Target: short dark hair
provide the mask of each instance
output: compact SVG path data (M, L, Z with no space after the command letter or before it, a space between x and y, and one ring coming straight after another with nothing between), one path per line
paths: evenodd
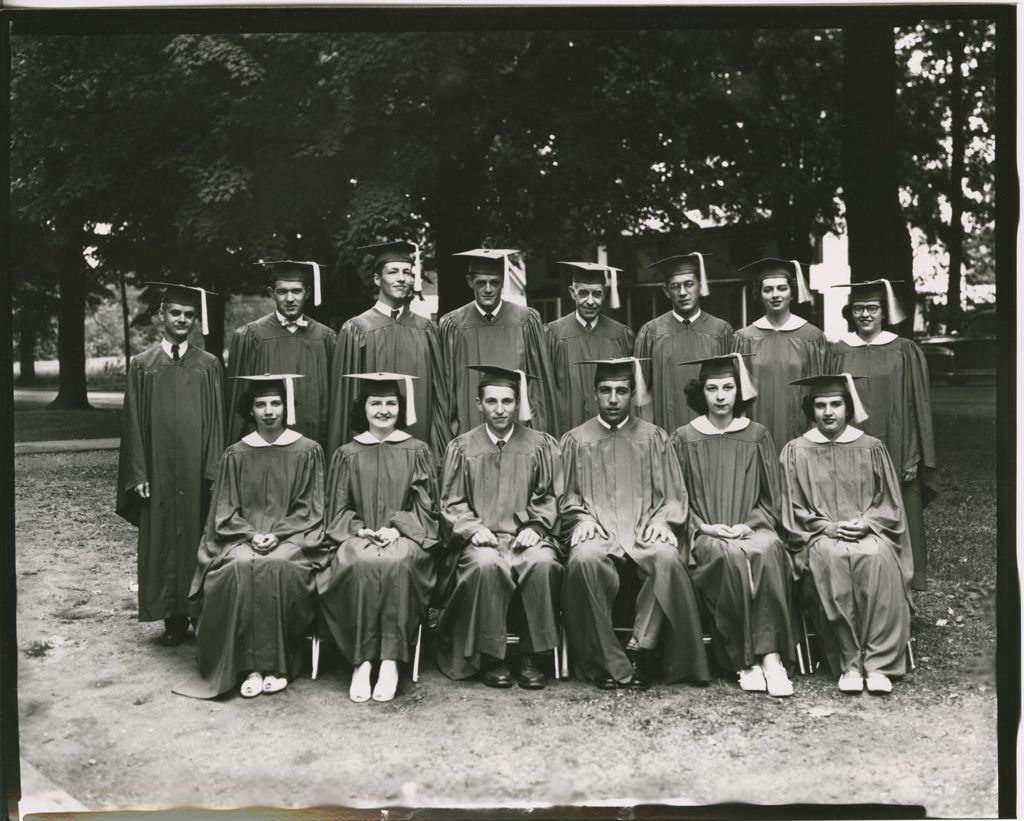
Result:
M814 420L814 400L816 397L808 393L801 399L801 408L805 415L813 422ZM844 391L834 395L840 395L843 397L847 415L847 420L851 421L854 412L852 398Z
M601 382L616 381L624 381L617 379L612 379L608 377L599 378L595 370L595 374L593 386L596 391ZM636 389L636 382L634 377L630 376L627 380L629 384L631 393L635 393Z
M370 396L398 396L398 412L396 422L396 428L402 430L406 429L406 399L400 392L371 391L361 391L353 403L350 419L350 425L353 433L363 433L369 429L369 422L366 415L365 404Z
M477 390L477 399L482 401L483 397L483 392L486 387L494 386L499 387L506 387L513 390L517 403L520 401L520 394L518 386L500 385L484 385L478 383Z
M240 415L252 422L255 422L252 412L252 407L256 397L261 396L277 395L281 398L282 403L286 403L286 396L285 389L279 384L272 387L250 388L240 395L236 409ZM285 427L287 427L287 420L285 420Z
M709 410L703 390L707 379L695 378L690 380L684 388L684 393L689 407L702 415L707 414ZM746 411L749 406L753 403L754 399L742 399L738 398L739 381L737 378L737 398L733 410L734 415L738 416Z

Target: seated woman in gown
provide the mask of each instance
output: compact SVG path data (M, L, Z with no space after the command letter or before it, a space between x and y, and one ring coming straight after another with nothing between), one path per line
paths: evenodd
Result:
M429 446L402 430L415 422L412 377L403 373L345 374L361 384L350 417L356 436L334 452L328 472L326 546L332 555L326 568L316 576L322 615L335 643L354 667L349 690L350 700L357 702L393 700L399 681L398 662L408 662L436 577L433 549L438 545L436 473ZM372 681L374 665L379 663L375 685ZM401 380L406 385L404 397L398 386Z
M742 355L737 353L688 362L701 365L700 374L685 388L689 405L701 415L676 430L671 438L682 468L690 505L688 533L691 544L690 562L694 582L711 619L712 649L721 664L737 672L741 689L783 698L794 693L784 665L792 663L795 645L791 625L791 564L784 544L776 531L779 521L780 486L777 454L770 433L764 426L740 415L756 397Z
M808 377L793 384L810 387L803 403L815 426L782 449L783 489L782 517L797 571L805 571L813 585L810 609L840 690L851 694L867 690L880 695L892 691L888 676L905 674L910 626L910 581L915 570L900 490L900 478L883 443L847 422L859 424L868 417L849 373Z
M176 689L179 694L208 699L232 689L242 677L241 694L245 698L282 691L301 669L305 634L315 615L314 573L321 549L324 523L324 461L320 445L286 426L294 423L293 374L269 374L261 376L235 377L251 383L240 401L255 422L256 430L231 445L222 456L211 500L211 507L198 552L198 565L189 595L197 612L196 637L200 677Z

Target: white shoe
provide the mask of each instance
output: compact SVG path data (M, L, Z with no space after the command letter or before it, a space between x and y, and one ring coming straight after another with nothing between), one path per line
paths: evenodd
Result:
M263 692L263 676L258 672L250 672L242 683L240 689L240 693L243 698L253 698L259 695Z
M368 701L371 696L371 685L370 681L372 666L371 661L365 661L354 670L351 679L349 696L352 701L358 703L362 703Z
M765 692L767 689L767 685L764 672L760 666L756 665L745 669L738 672L739 681L739 685L742 690L750 692Z
M774 658L769 661L767 655L764 660L768 662L762 666L768 694L773 697L789 697L793 695L793 686L784 668L778 659L776 654L771 654Z
M838 682L838 686L841 691L845 693L859 693L863 690L864 680L860 672L855 670L850 670L842 674Z
M387 702L393 700L396 692L399 677L396 662L392 660L384 660L381 663L378 675L378 679L373 691L372 697L375 702Z
M273 694L284 690L288 685L288 681L286 677L281 677L270 674L264 675L262 690L264 694Z
M875 694L889 694L892 690L892 684L889 678L885 674L875 671L868 674L866 678L866 685L869 692Z

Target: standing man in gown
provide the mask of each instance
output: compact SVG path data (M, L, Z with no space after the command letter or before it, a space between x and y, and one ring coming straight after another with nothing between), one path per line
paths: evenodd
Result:
M793 300L808 304L812 298L804 277L805 267L798 262L767 258L741 268L740 272L749 276L753 293L764 309L764 315L746 327L736 332L732 341L732 351L753 355L749 361L752 380L758 391L757 401L747 411L748 417L766 427L778 448L805 431L806 419L800 406L801 395L790 385L794 380L825 371L828 344L821 330L790 311Z
M517 252L509 250L476 249L455 255L469 258L467 282L474 294L473 301L443 316L439 321L444 363L450 380L451 402L449 414L451 436L465 433L478 425L477 388L479 377L468 365L483 362L512 370L523 370L536 376L537 384L531 391L531 406L527 415L536 430L548 431L555 422L556 389L548 344L540 317L536 310L502 300L502 292L508 255Z
M485 422L454 438L448 447L441 490L440 523L449 565L444 575L447 597L438 621L438 664L449 678L465 679L483 669L486 686L507 687L514 683L505 660L508 628L520 634L521 660L514 678L523 689L541 689L547 682L537 663L539 654L549 652L559 645L557 618L563 570L557 536L558 503L563 490L557 443L550 435L524 426L528 406L527 374L495 366L472 365L480 375L477 404Z
M312 262L277 261L262 263L267 270L268 294L274 301L275 308L271 313L236 329L229 345L227 372L229 377L275 373L297 373L305 377L296 384L295 407L296 418L295 429L323 446L327 442L329 385L336 336L334 331L304 314L305 305L311 297L314 305L320 304L320 265ZM239 411L238 401L245 387L238 379L229 379L227 387L227 408L226 441L230 444L252 429L251 419Z
M840 691L859 694L866 686L870 693L888 694L892 687L889 676L905 674L910 627L910 594L907 586L913 574L913 557L900 498L900 480L883 442L848 423L849 419L860 425L867 417L851 374L817 375L796 381L810 390L802 401L815 426L782 449L783 497L782 518L797 572L809 574L817 602L810 609Z
M608 297L611 309L620 307L615 277L619 269L591 262L559 262L571 270L571 281L568 290L575 307L573 312L546 325L545 330L551 345L551 357L556 383L560 389L556 405L557 433L562 434L595 416L597 411L593 388L593 366L577 366L578 361L631 356L635 340L631 328L606 316L602 310Z
M163 327L163 340L132 359L127 374L119 462L116 513L138 527L138 600L140 621L164 620L164 631L159 642L168 647L183 642L189 626L188 592L196 563L196 549L208 509L210 487L217 474L217 464L223 449L223 427L222 366L216 357L189 344L188 335L201 315L203 333L209 333L205 299L212 294L199 288L173 284L149 283L164 288L158 316Z
M575 660L583 675L604 690L628 685L642 690L650 686L654 673L652 659L654 651L660 652L667 683L689 678L703 683L709 679L696 593L685 565L689 546L680 542L687 518L687 496L680 468L666 432L631 413L640 365L633 357L586 363L595 366L594 386L599 415L566 433L560 441L566 485L560 513L563 539L570 545L563 596L565 625ZM640 582L631 637L624 652L615 635L611 616L620 585L620 571L638 573Z
M901 492L913 551L915 572L911 588L925 590L927 581L927 546L923 509L936 495L934 476L937 464L933 432L929 373L923 351L915 342L884 329L885 324L896 325L906 319L887 279L842 286L850 288L849 302L844 314L855 327L832 346L830 370L849 372L865 376L859 389L871 414L865 425L865 432L881 440L885 445L901 480Z
M441 460L450 437L448 422L448 387L441 356L440 337L436 323L410 311L411 300L421 287L416 282L420 273L416 264L417 246L411 242L402 240L359 248L372 256L372 280L377 289L377 300L371 308L344 323L338 333L331 366L333 370L327 445L327 453L331 454L351 439L353 422L361 427L363 420L350 418L360 387L357 381L338 377L343 372L396 372L409 374L418 378L414 412L415 421L407 431L413 437L428 444L437 460Z
M668 432L685 424L697 414L687 404L684 389L689 380L697 377L699 370L697 366L678 367L679 362L729 353L733 331L729 323L700 310L700 298L709 294L703 254L695 252L660 260L647 267L657 270L662 278L664 293L671 303L671 310L645 324L637 336L634 355L641 360L649 360L643 369L646 382L655 399L643 416Z

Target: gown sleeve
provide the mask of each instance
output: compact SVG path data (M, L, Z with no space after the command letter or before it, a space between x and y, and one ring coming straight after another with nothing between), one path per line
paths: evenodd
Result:
M802 484L806 470L806 460L800 457L800 450L790 442L784 446L780 458L782 473L782 524L786 533L786 542L793 560L794 578L799 578L807 564L807 556L810 543L817 536L830 524L831 519L812 510Z
M252 357L252 342L245 326L236 329L231 339L225 378L225 424L224 428L225 442L228 445L235 443L244 435L246 420L238 411L238 403L246 388L245 380L231 378L240 375L248 375Z
M757 443L758 496L755 504L744 523L753 530L776 530L779 524L781 491L779 476L779 459L774 443L768 430L764 430Z
M217 477L219 460L224 450L224 426L223 370L219 360L215 360L205 374L206 380L203 393L204 408L203 429L204 477L212 483Z
M598 523L598 518L583 498L580 474L580 461L581 453L580 444L570 432L561 438L560 446L564 489L559 512L562 539L567 543L576 527L585 522Z
M928 504L937 494L934 473L937 467L937 461L935 449L928 365L922 349L915 343L908 340L908 364L910 371L911 388L913 396L916 427L920 457L919 470L923 485L923 503Z
M460 366L458 359L458 331L455 319L450 313L440 318L438 326L441 348L441 358L442 366L450 379L448 391L448 410L446 418L450 438L459 434L458 403L455 393L461 374L456 371Z
M557 540L558 505L563 493L563 479L561 470L560 457L556 441L549 434L543 434L543 442L534 455L534 473L529 502L525 510L514 512L513 517L519 528L531 527L544 537Z
M701 479L692 469L687 451L687 440L685 432L685 427L681 427L671 434L670 441L677 456L684 486L687 492L688 496L693 495L694 488ZM690 505L688 509L688 514L684 531L686 546L687 563L692 567L696 565L692 553L692 548L696 539L700 534L700 527L708 523L701 515L697 507Z
M641 524L641 532L646 526L655 524L667 527L678 537L683 537L689 511L688 497L679 461L675 449L670 446L669 437L663 430L656 429L657 436L650 440L651 454L651 508L647 517ZM679 538L679 548L687 560L689 559L689 542L684 538Z
M433 550L439 545L436 474L432 454L428 447L425 445L417 449L414 459L413 470L404 508L393 515L390 524L404 536L419 544L425 550Z
M361 515L356 509L351 489L352 475L352 461L349 454L340 449L334 451L329 468L326 487L327 521L325 532L325 542L333 547L356 535L365 525Z
M557 395L556 381L550 353L550 344L544 332L543 325L535 309L529 309L529 316L524 328L526 352L526 366L527 372L537 376L541 395L539 402L531 391L531 404L534 417L532 425L534 429L545 431L557 429L557 415L556 411Z
M440 502L440 516L441 532L449 551L460 551L477 530L485 526L472 507L469 490L469 473L468 466L461 441L455 440L448 447L444 466Z
M146 462L146 450L141 416L142 408L141 398L143 374L137 359L133 359L130 366L126 386L122 418L122 434L120 446L115 512L135 526L139 525L141 501L133 489L138 485L148 481L148 470Z
M197 565L189 596L194 599L201 591L206 575L227 548L250 540L257 531L255 527L243 517L241 512L242 504L239 482L239 461L236 454L227 451L220 459L217 477L214 484L210 509L197 553Z
M277 521L271 531L282 542L287 542L297 545L310 557L320 552L324 534L324 456L319 444L314 443L315 447L310 448L298 468L289 488L280 488L289 493L290 499L281 501L286 514Z
M346 379L342 375L346 373L359 373L364 371L366 338L362 327L354 320L350 319L343 324L336 338L331 368L332 382L330 389L330 410L328 422L327 454L332 455L345 443L350 439L350 416L355 394L354 380Z
M451 410L450 406L453 402L448 370L445 366L445 362L441 336L438 326L431 320L426 329L431 385L431 395L429 437L428 443L436 459L440 461L452 436L450 422Z
M650 359L653 346L653 332L651 328L651 323L647 323L641 329L636 339L634 349L634 357L642 359L641 368L644 380L649 391L653 392L656 387L652 385L653 371L653 363ZM653 422L655 401L651 401L643 407L637 409L637 415L646 421ZM656 386L659 391L661 386Z
M901 479L897 474L885 445L879 441L871 449L871 469L874 475L874 493L869 506L859 517L870 527L871 531L892 545L905 583L909 583L914 571L912 550L901 495Z

